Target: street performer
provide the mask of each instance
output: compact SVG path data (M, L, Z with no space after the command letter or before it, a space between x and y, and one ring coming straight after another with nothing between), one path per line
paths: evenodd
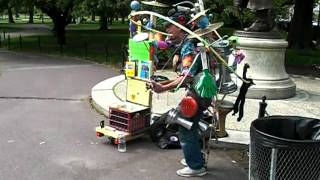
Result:
M195 115L186 119L193 122L191 129L189 130L179 125L179 137L181 146L183 151L184 157L180 162L185 167L177 171L177 175L185 177L202 176L206 175L206 169L204 166L205 161L202 153L199 141L200 141L199 132L199 122L203 115L203 111L211 104L212 100L211 98L203 98L198 96L195 92L191 85L188 89L187 96L193 97L196 101L198 105L198 108ZM186 37L186 33L178 27L173 24L166 22L165 27L167 33L172 34L171 40L176 43L183 42L182 47L178 55L181 62L180 68L178 70L180 73L178 77L168 82L163 83L159 82L151 81L151 85L150 85L154 92L159 93L171 90L175 88L183 81L182 86L186 86L194 81L194 77L202 71L201 59L200 57L196 59L196 50L195 46L190 39L183 41ZM171 19L179 23L179 24L186 25L188 19L182 13L177 12L169 16ZM187 77L184 79L185 75Z

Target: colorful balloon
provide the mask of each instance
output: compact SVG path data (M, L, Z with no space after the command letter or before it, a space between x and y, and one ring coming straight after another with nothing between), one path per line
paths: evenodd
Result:
M139 2L135 0L131 2L130 6L132 10L138 11L139 10L141 6Z
M197 25L198 25L199 28L204 29L209 25L209 20L207 16L204 16L200 17L200 18Z

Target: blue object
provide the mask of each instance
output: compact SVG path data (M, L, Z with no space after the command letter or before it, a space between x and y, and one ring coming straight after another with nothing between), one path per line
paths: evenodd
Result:
M194 122L194 124L190 130L188 130L185 128L181 126L179 126L179 135L181 147L183 151L184 156L186 160L187 165L192 169L196 170L201 169L204 165L204 161L203 156L201 151L201 147L199 143L200 139L199 132L199 128L198 123L203 114L202 112L198 111L196 116L192 118L190 118L190 121Z
M139 10L141 6L139 2L135 0L131 2L130 6L132 10L138 11Z
M149 20L146 26L146 27L151 29L152 28L154 27L154 23L153 25L152 21Z
M130 21L129 25L130 37L133 38L133 37L137 32L137 26L133 23Z
M199 20L197 25L198 25L199 28L204 29L209 25L209 20L207 16L203 16L199 18L201 19Z

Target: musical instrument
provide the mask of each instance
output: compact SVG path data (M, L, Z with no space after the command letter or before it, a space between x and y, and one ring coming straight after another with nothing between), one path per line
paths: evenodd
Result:
M204 29L198 29L193 32L199 36L203 36L210 33L215 31L221 27L223 26L223 22L217 22L219 23L215 23L208 25L208 27ZM191 39L192 38L196 38L196 36L195 36L191 34L187 37Z
M147 5L159 7L163 7L166 8L167 7L171 7L169 5L162 3L158 2L154 0L155 1L143 1L140 3Z

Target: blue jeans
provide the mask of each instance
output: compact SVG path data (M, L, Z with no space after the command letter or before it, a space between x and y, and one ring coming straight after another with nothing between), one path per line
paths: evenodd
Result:
M181 126L179 128L179 134L180 142L186 162L188 166L192 169L196 170L201 169L204 165L204 161L199 141L200 140L199 131L199 127L198 123L203 114L202 112L198 111L196 116L195 116L189 119L193 122L193 127L189 130Z

